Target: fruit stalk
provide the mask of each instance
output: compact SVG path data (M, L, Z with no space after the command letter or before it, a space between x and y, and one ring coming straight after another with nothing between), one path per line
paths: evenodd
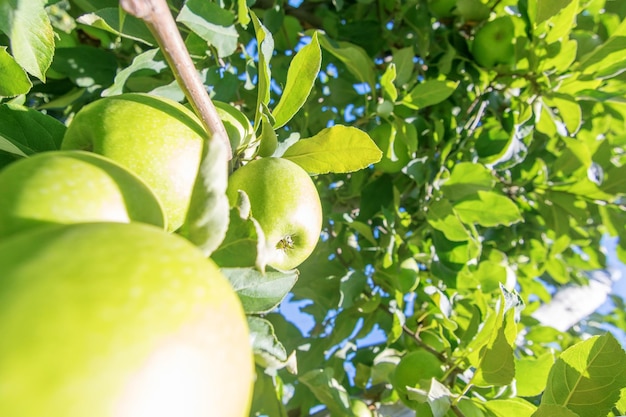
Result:
M178 82L187 98L202 121L210 139L222 141L228 149L227 155L231 160L232 150L224 125L198 74L174 20L169 10L166 0L120 0L120 4L123 10L132 15L143 20L156 39Z

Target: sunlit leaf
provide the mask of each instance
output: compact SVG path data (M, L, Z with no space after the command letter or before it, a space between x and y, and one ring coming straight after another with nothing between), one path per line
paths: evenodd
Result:
M376 145L366 133L356 128L338 125L320 131L317 135L310 138L301 140L295 143L284 152L283 157L296 163L312 174L322 174L331 172L338 173L345 173L360 170L380 160L382 154Z
M200 37L208 42L217 49L219 56L229 56L234 52L237 46L238 38L238 34L234 25L235 17L230 11L223 9L217 4L210 2L199 0L187 0L177 16L177 21L184 24Z
M548 405L555 405L565 407L580 417L595 417L607 414L620 398L620 391L626 384L626 353L612 334L608 333L602 336L596 336L572 346L560 355L549 374L546 389L542 397L541 406Z
M476 194L470 195L459 201L454 204L454 209L460 218L464 223L471 224L475 223L483 226L490 227L501 225L510 225L522 221L522 217L518 206L510 199L505 196L493 191L486 191L478 190Z
M45 74L51 63L54 52L54 32L45 8L46 0L0 0L0 32L4 32L10 38L11 50L16 62L29 73L45 82Z
M262 273L255 269L251 268L222 268L221 270L228 279L241 300L245 312L249 314L256 314L269 312L278 305L292 288L298 277L297 271L287 272L268 272Z
M275 119L274 128L280 128L291 119L304 104L310 93L319 72L321 63L321 52L318 39L318 35L316 31L313 35L310 43L302 48L296 55L290 65L287 75L287 80L280 99L272 113Z
M13 97L18 95L27 93L32 86L32 84L27 75L20 65L18 65L10 54L6 51L7 47L0 47L0 97Z
M410 91L401 101L404 105L412 109L420 109L437 104L447 99L455 90L458 85L458 82L437 80L429 80L419 84Z

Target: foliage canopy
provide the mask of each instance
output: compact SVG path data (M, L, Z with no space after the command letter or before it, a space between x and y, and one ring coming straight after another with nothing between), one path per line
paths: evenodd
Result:
M563 287L588 283L590 271L607 268L601 241L605 236L618 236L617 256L626 263L626 4L621 0L349 0L317 1L171 0L170 5L195 64L225 122L234 154L233 168L257 156L281 156L296 162L314 177L323 204L324 229L315 253L295 271L259 273L258 228L242 207L231 210L228 231L222 231L218 242L201 241L235 286L245 305L254 339L258 373L252 415L303 417L323 408L335 416L351 416L350 397L364 398L372 410L402 401L423 416L443 417L556 416L602 417L626 414L626 355L614 337L591 320L562 332L532 316ZM0 0L0 167L37 152L58 149L66 125L80 108L98 97L141 91L185 102L183 94L152 35L143 22L122 12L115 0ZM486 69L473 56L475 34L488 23L505 16L513 25L513 59ZM302 306L312 326L296 326L279 305L286 297ZM603 320L625 330L624 300L614 298L616 308ZM408 354L415 363L409 386L396 371Z

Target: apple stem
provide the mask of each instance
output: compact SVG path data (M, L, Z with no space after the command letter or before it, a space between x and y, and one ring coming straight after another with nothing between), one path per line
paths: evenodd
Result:
M195 67L178 29L177 25L170 12L166 0L120 0L120 4L123 10L132 15L143 20L156 39L182 90L201 120L208 134L210 139L215 139L223 142L227 148L228 159L232 159L232 149L225 128L209 95Z

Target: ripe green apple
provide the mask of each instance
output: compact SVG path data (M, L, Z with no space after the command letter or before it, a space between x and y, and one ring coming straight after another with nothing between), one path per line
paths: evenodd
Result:
M53 151L42 153L16 161L0 171L0 188L2 195L0 202L0 238L29 228L49 224L101 221L124 222L137 221L165 227L164 215L158 200L146 184L123 167L101 156L81 151Z
M376 143L383 153L381 160L373 165L378 170L387 173L394 173L398 172L410 162L411 158L406 143L399 138L391 124L384 123L372 129L369 133L371 137Z
M200 161L203 142L205 133L197 117L188 109L175 101L145 94L129 93L100 99L83 107L75 116L68 127L61 146L62 149L78 149L92 151L114 160L140 177L151 187L161 202L167 219L168 230L173 231L180 227L185 219Z
M286 159L269 157L255 160L243 166L234 172L229 179L227 193L231 206L236 206L238 199L238 190L242 190L248 195L250 202L251 214L258 222L265 235L266 264L280 270L293 269L303 262L314 250L320 235L322 223L322 213L321 204L317 190L309 175L298 165Z
M491 68L499 64L512 64L515 60L515 47L514 43L515 27L513 20L510 16L502 16L486 23L476 32L473 42L471 46L471 51L477 63L482 66L487 68Z
M239 299L217 267L195 247L181 237L143 223L82 223L50 226L33 229L0 241L0 335L0 415L19 417L207 417L248 417L254 369L247 324Z
M402 357L395 370L392 376L392 383L400 398L407 406L412 407L416 406L418 402L408 398L408 392L407 387L415 387L421 380L429 380L432 378L441 378L443 374L440 361L436 356L429 352L424 350L416 350L409 353Z

